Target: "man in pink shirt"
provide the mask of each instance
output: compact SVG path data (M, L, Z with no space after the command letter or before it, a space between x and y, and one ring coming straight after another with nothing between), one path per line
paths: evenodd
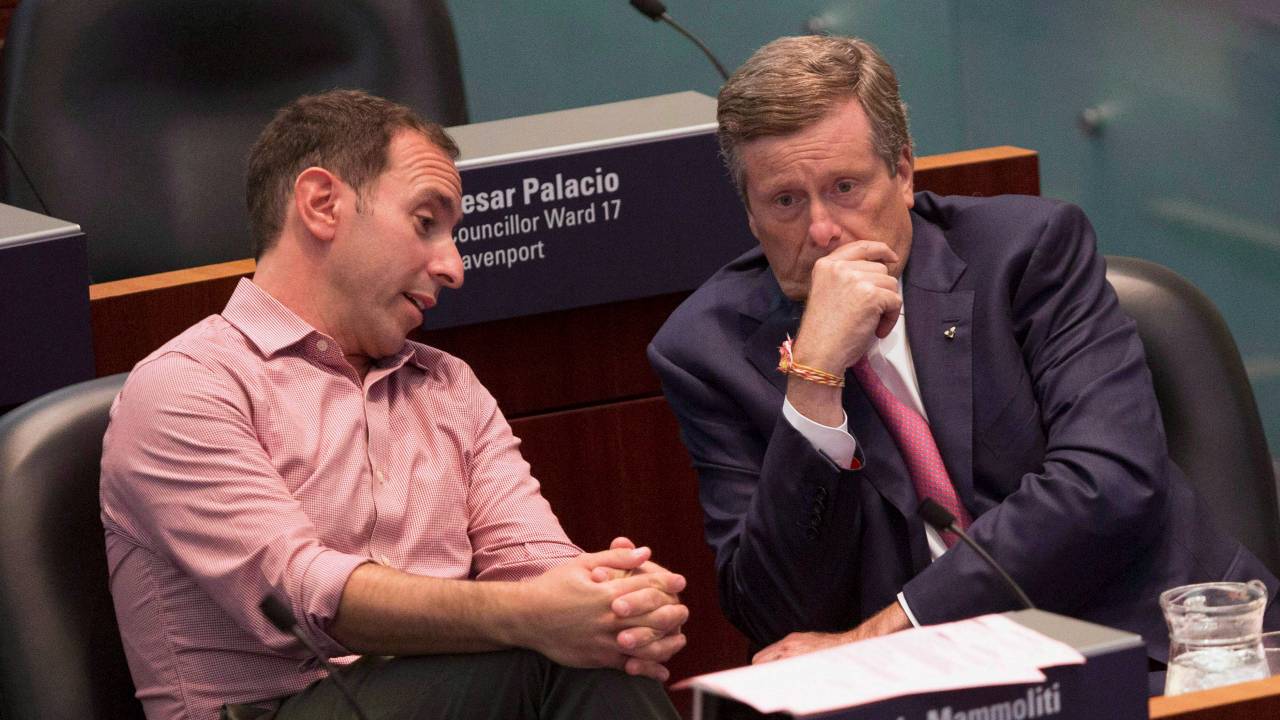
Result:
M104 445L101 497L113 596L134 683L149 718L215 719L224 704L249 704L276 719L350 717L334 685L297 641L272 627L257 608L267 594L284 600L304 632L339 665L363 706L380 718L525 717L675 717L658 681L668 677L663 663L683 646L687 609L677 598L685 579L649 561L649 552L620 537L608 551L584 555L563 533L494 401L462 360L406 339L445 288L460 287L464 270L451 233L462 212L456 147L442 129L394 103L354 91L335 91L294 101L269 124L249 155L248 200L258 262L253 281L242 280L222 314L206 318L139 363L116 401Z

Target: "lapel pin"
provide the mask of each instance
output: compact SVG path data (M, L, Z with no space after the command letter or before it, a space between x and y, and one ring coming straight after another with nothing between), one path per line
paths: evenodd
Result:
M948 339L954 339L956 335L957 327L953 325L949 327L944 331L943 335Z

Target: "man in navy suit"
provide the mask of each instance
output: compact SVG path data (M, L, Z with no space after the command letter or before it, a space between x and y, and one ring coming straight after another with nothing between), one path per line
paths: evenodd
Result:
M777 40L756 52L719 93L719 142L761 246L725 266L675 312L648 348L699 474L707 537L716 552L721 601L728 616L754 643L757 663L902 629L1015 608L1018 603L974 552L925 526L917 514L920 495L940 486L972 533L1044 609L1141 633L1153 658L1164 661L1169 647L1157 595L1170 587L1198 581L1262 578L1274 598L1278 581L1240 544L1219 533L1168 454L1158 408L1135 325L1119 308L1087 218L1074 206L1033 197L961 198L914 192L912 143L893 70L869 44L850 38L804 37ZM890 416L915 418L905 431ZM860 363L871 376L846 370ZM1280 620L1272 603L1268 625Z

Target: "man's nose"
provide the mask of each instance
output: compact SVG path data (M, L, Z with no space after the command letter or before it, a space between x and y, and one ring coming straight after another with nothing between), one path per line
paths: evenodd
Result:
M464 275L463 261L455 243L449 242L443 244L428 261L428 271L432 278L443 287L456 289L462 286Z
M808 231L810 241L817 246L825 249L839 242L842 236L842 229L839 224L835 222L824 203L814 200L810 206L809 226Z

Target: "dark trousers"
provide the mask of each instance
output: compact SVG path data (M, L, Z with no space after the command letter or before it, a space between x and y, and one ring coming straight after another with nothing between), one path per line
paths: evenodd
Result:
M561 666L530 650L510 650L498 652L389 658L367 656L341 671L369 720L538 719L675 719L679 718L660 684L650 679L633 677L612 669L578 669ZM334 682L328 679L316 682L298 694L276 703L253 704L264 709L261 715L253 714L247 706L226 708L224 717L256 717L277 720L347 720L355 716Z

